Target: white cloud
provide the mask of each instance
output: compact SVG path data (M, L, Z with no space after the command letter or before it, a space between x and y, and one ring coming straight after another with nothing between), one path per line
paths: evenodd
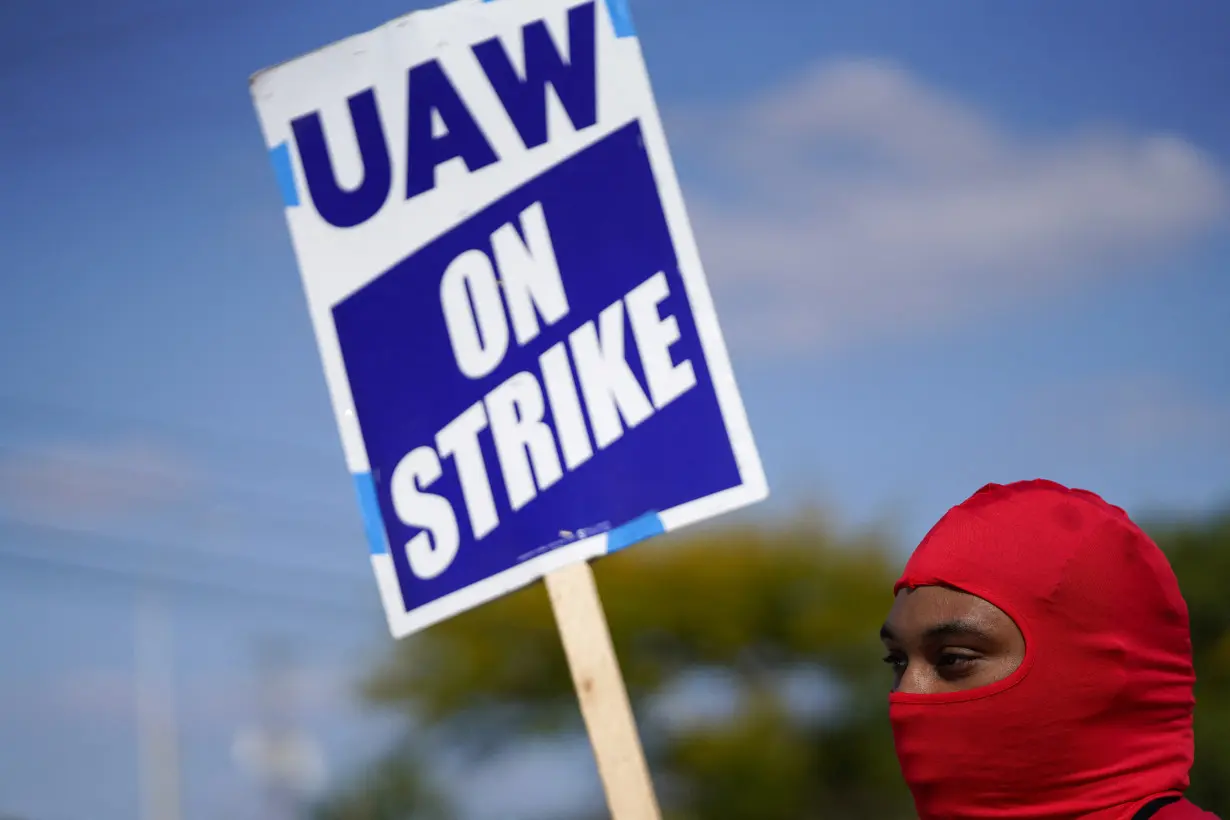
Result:
M91 530L131 516L137 516L183 499L196 479L187 466L161 449L140 441L121 441L105 443L61 443L19 452L0 462L0 509L7 515L32 523Z
M1169 250L1219 223L1228 210L1227 179L1213 161L1181 137L1077 130L1044 139L1011 134L960 100L931 87L895 65L874 59L818 63L782 85L732 107L681 110L667 124L678 158L706 169L689 188L689 208L708 270L728 319L724 324L741 347L810 350L892 330L917 330L1127 267L1145 255Z

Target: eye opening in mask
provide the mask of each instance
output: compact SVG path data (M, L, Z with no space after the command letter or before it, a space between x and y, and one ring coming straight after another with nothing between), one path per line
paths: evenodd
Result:
M991 696L1014 686L1027 675L1033 659L1032 643L1023 620L978 592L941 583L902 585L880 635L887 651L883 661L893 670L892 702L933 703L966 701Z
M956 618L929 625L921 634L921 643L928 661L943 678L950 680L959 680L970 674L974 667L988 660L988 656L997 642L997 637L976 620ZM898 649L890 648L884 660L895 669L903 672L908 663L906 653ZM903 643L886 623L880 630L880 638L888 646L898 646Z

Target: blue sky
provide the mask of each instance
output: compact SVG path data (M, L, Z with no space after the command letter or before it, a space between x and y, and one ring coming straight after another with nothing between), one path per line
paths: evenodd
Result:
M820 503L851 525L886 520L905 548L947 507L987 481L1043 476L1095 489L1132 511L1200 511L1230 500L1230 205L1230 115L1223 103L1230 6L1192 1L974 2L631 2L755 433L776 495L757 515ZM0 618L13 625L0 643L0 807L43 818L136 816L131 570L193 579L173 588L187 817L255 817L254 791L229 760L234 730L254 718L253 639L278 635L295 645L308 682L300 705L335 771L355 765L380 742L382 724L351 709L345 687L386 641L279 201L245 83L252 72L416 8L387 0L347 3L16 0L0 7L0 216L6 228L0 250L0 551ZM521 782L541 765L522 757L484 783ZM528 817L543 817L533 785L520 784Z

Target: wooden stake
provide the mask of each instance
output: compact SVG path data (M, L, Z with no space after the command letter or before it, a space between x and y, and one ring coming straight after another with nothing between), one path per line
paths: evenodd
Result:
M661 820L659 807L591 568L587 562L580 562L549 573L545 580L609 807L613 820Z

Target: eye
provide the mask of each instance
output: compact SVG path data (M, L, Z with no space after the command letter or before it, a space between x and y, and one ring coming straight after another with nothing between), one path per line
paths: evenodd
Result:
M941 655L938 660L937 666L958 666L964 663L972 661L972 658L962 655L947 653Z
M959 676L969 673L981 658L978 656L966 653L943 652L936 659L935 667L942 674L949 677Z
M891 652L882 658L884 663L888 665L896 671L902 670L906 667L907 663L905 656L900 653L895 652Z

